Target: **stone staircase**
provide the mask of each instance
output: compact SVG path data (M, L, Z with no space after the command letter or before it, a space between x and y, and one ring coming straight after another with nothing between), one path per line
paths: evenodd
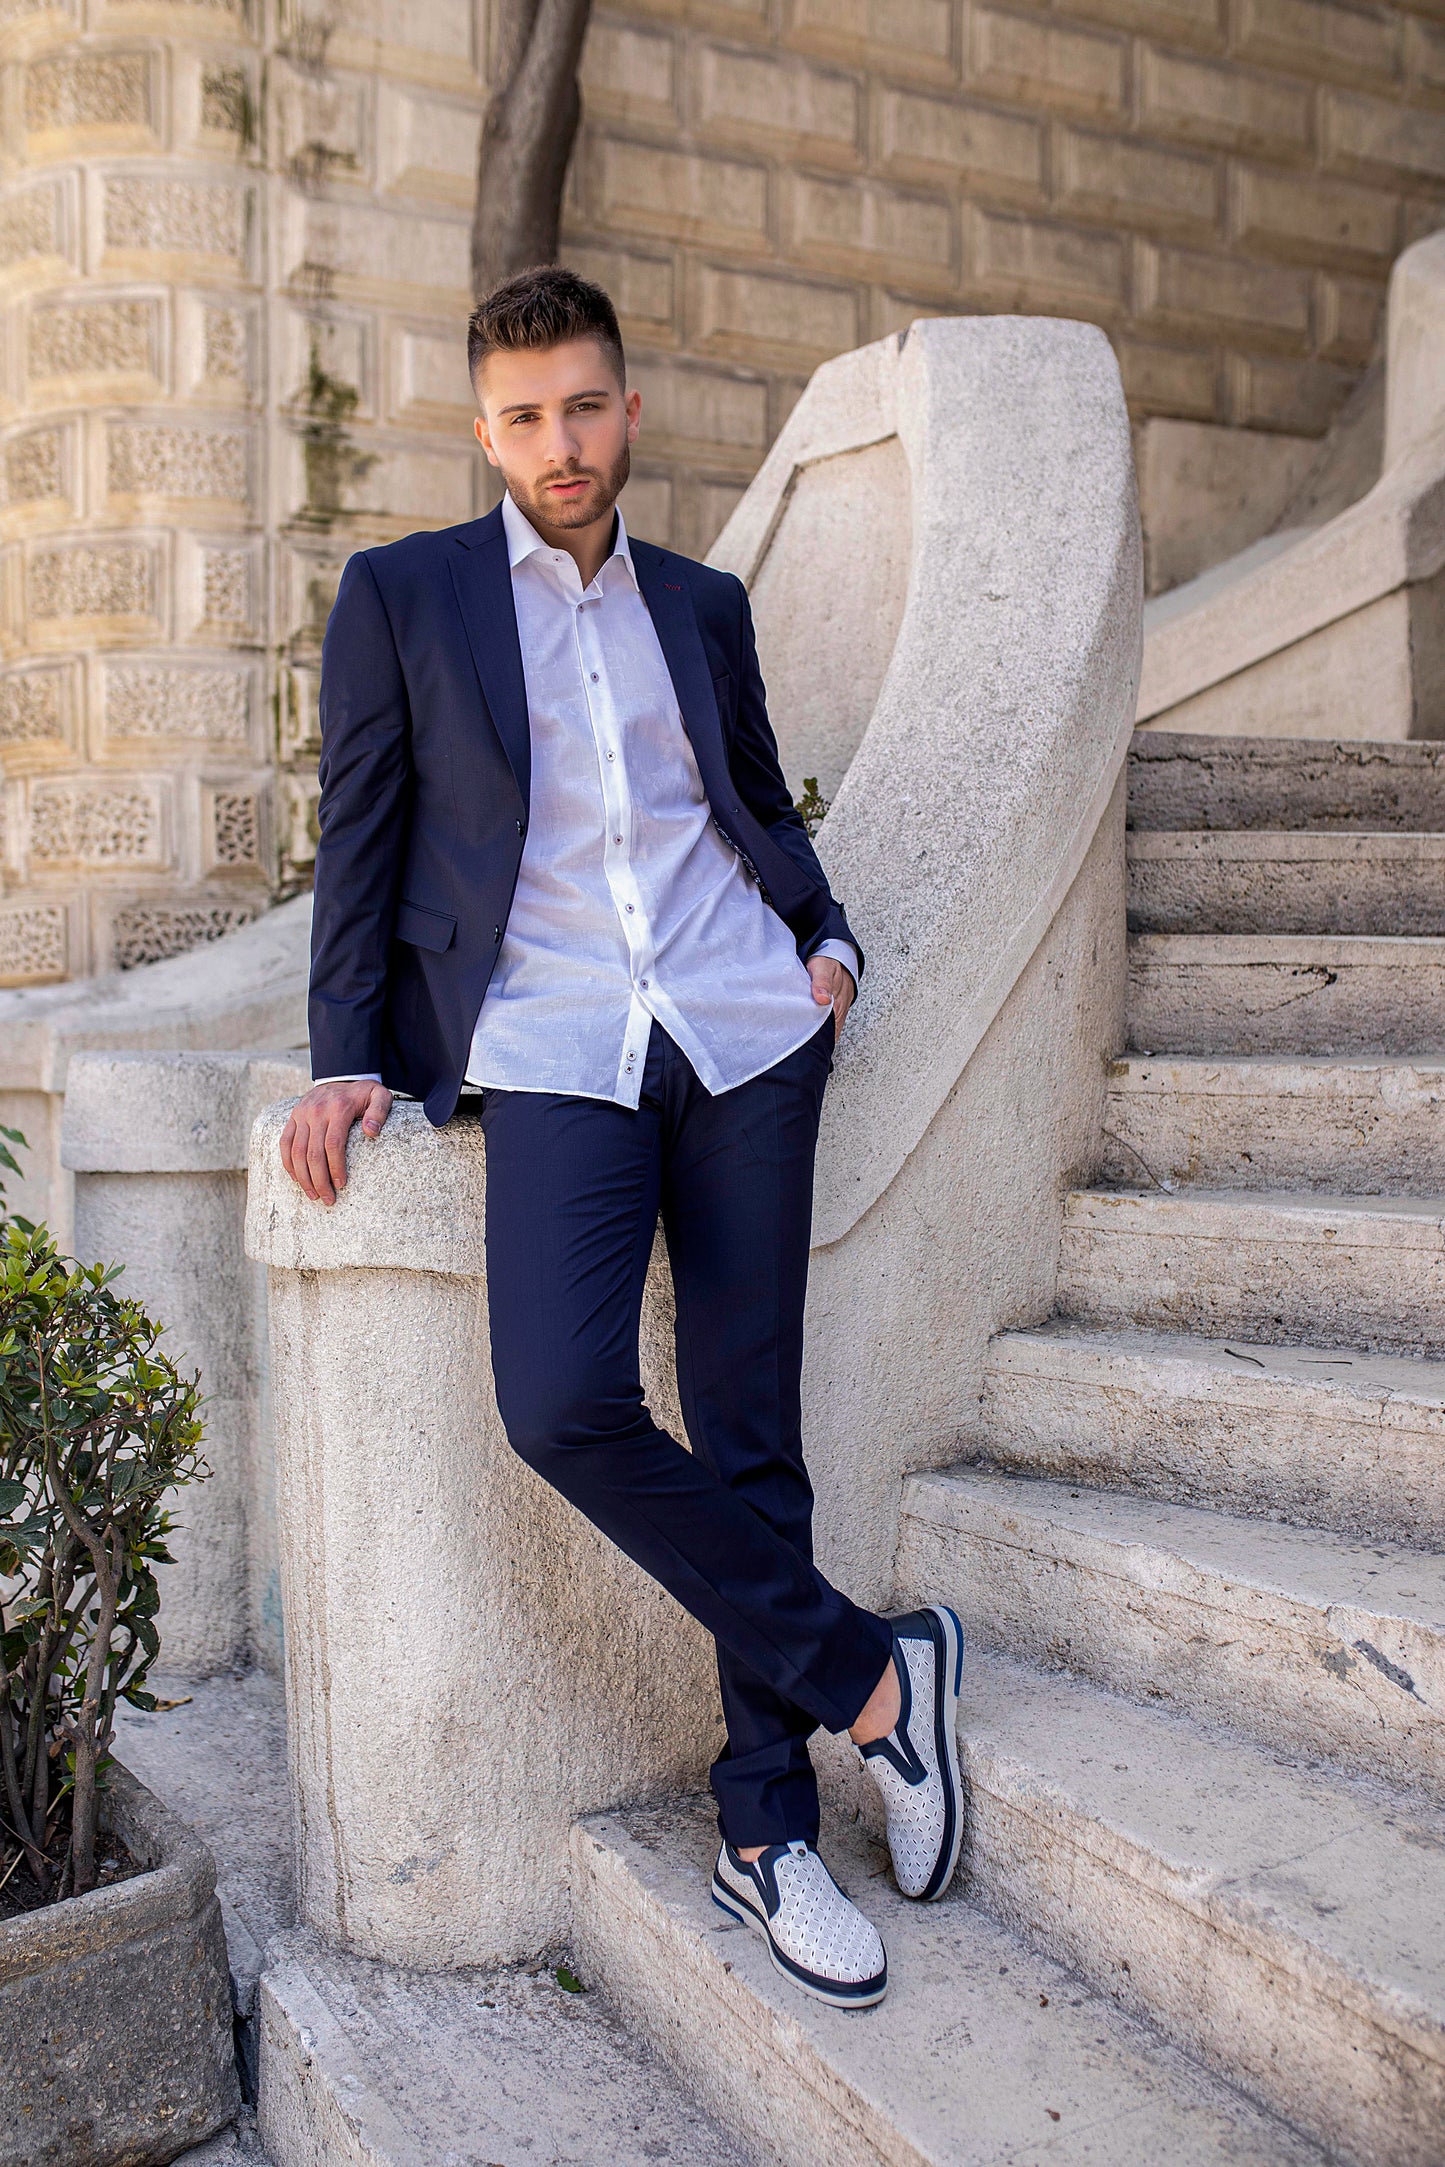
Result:
M577 1961L678 2069L721 2122L781 2167L1150 2166L1336 2159L1368 2167L1438 2167L1445 2158L1445 948L1445 748L1143 736L1131 761L1129 1046L1110 1079L1106 1182L1066 1200L1056 1318L995 1340L966 1463L906 1483L898 1563L900 1599L943 1596L962 1613L972 1647L961 1726L972 1804L966 1864L956 1894L926 1910L897 1899L865 1822L831 1833L832 1855L889 1940L893 1987L867 2019L819 2009L776 1980L758 1943L708 1906L711 1821L694 1805L595 1817L574 1832Z

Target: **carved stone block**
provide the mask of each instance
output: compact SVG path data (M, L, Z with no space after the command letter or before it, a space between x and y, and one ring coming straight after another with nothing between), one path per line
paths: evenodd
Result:
M62 979L68 972L68 935L67 912L63 903L47 902L0 906L0 984L16 985Z
M248 327L245 313L238 308L209 304L203 309L202 332L202 364L204 378L210 383L245 386L250 381L250 368Z
M123 128L148 129L152 124L152 60L143 52L107 51L79 51L50 56L32 63L25 76L25 125L30 134Z
M160 575L155 548L140 542L71 542L35 548L28 562L26 608L31 619L62 619L91 617L132 618L155 616Z
M3 463L4 504L8 507L59 499L65 494L64 473L64 433L57 425L29 430L11 438L5 445Z
M245 669L128 660L110 662L105 669L104 715L106 736L123 740L170 738L244 744L248 735L251 678Z
M177 955L220 937L252 921L263 907L260 900L232 902L178 902L144 901L121 907L112 921L111 949L113 965L122 970Z
M218 499L244 504L249 494L249 440L244 430L218 430L161 423L111 422L107 434L107 483L110 494L124 496Z
M164 813L159 782L148 778L127 780L80 777L44 779L30 786L29 855L32 863L46 866L70 863L95 868L123 865L158 865L164 862Z
M245 70L222 62L205 65L201 78L200 124L203 130L235 137L247 142L254 131L252 95Z
M53 666L12 670L0 675L0 748L64 742L67 734L67 672L61 667Z
M0 202L0 269L10 269L30 258L52 256L63 253L63 209L59 181L50 181L21 190Z
M74 377L159 374L160 304L153 299L121 299L72 303L37 304L30 313L27 337L27 373L32 381Z
M209 869L215 871L259 872L263 861L262 808L258 788L239 782L209 785L203 790L204 846Z
M127 254L157 251L220 259L244 274L247 254L247 200L244 191L232 183L118 174L107 176L104 185L104 233L107 250Z
M206 548L201 551L201 618L205 628L223 637L238 637L253 629L255 611L252 555L246 549Z

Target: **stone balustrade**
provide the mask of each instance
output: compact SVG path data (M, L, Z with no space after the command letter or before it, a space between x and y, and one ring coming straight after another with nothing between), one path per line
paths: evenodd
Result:
M175 1502L174 1564L161 1568L163 1659L166 1670L200 1677L255 1662L280 1670L282 1646L270 1429L264 1276L245 1257L242 1240L247 1145L256 1110L281 1092L304 1089L310 1073L303 1058L238 1053L87 1052L70 1059L59 1155L74 1180L74 1249L83 1260L122 1264L120 1291L135 1296L165 1327L164 1347L183 1367L200 1369L209 1479L186 1489Z

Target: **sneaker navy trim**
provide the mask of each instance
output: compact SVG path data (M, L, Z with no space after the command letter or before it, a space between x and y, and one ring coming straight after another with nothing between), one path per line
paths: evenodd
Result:
M911 1618L895 1622L892 1658L900 1689L900 1713L892 1733L862 1746L860 1750L865 1759L885 1758L912 1787L926 1781L927 1770L912 1743L909 1727L912 1705L911 1677L898 1645L898 1624L911 1622Z
M764 1934L773 1964L786 1976L818 1998L842 2007L868 2006L881 2000L886 1992L888 1975L886 1955L881 1970L869 1979L853 1982L835 1980L808 1970L778 1947L770 1930L770 1912L751 1901L744 1892L723 1882L714 1866L710 1893L715 1906L740 1924L749 1925ZM758 1884L765 1880L766 1886L759 1889L765 1906L771 1898L771 1911L775 1913L780 1901L773 1865L778 1855L789 1850L787 1845L769 1847L757 1861L743 1861L730 1844L726 1846L732 1868ZM760 1876L758 1870L767 1861L766 1877Z
M956 1762L956 1702L961 1689L963 1630L955 1613L940 1604L892 1618L895 1664L902 1690L902 1709L892 1737L861 1748L865 1759L882 1754L912 1786L926 1779L927 1772L908 1731L913 1702L908 1667L897 1644L903 1639L930 1641L934 1656L934 1746L943 1792L944 1826L938 1859L929 1879L915 1900L930 1901L942 1894L953 1877L961 1844L960 1786ZM957 1639L957 1656L950 1662L948 1625Z

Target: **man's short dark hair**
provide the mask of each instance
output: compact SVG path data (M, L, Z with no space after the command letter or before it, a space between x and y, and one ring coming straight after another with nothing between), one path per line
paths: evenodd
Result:
M620 383L625 383L625 359L615 308L605 289L573 272L555 265L539 265L517 272L496 286L471 313L468 326L468 365L473 384L477 384L481 367L491 353L544 350L577 339L594 337L615 369Z

